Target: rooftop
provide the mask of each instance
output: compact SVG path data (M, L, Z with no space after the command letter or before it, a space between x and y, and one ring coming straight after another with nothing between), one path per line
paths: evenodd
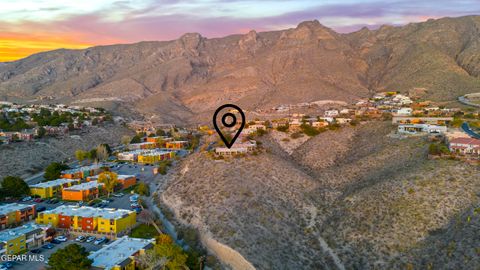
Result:
M154 239L148 239L132 238L125 236L120 238L108 245L93 253L88 256L88 258L93 260L92 266L100 268L107 270L112 269L117 265L121 265L128 259L136 253L142 249L146 249L153 245L155 241Z
M117 179L121 180L129 178L135 177L135 175L117 175ZM100 175L97 175L89 177L90 181L96 180L94 181L98 180L99 176Z
M89 166L85 166L77 168L67 170L63 171L62 170L62 174L68 174L75 173L81 171L91 170L93 169L97 169L107 166L104 164L100 163L98 164L94 164Z
M45 228L45 226L41 226L31 222L15 228L5 230L0 232L0 242L6 242L12 239L14 239L22 235L38 230L39 232Z
M99 183L95 180L96 181L92 181L83 183L66 188L63 190L88 190L93 188L97 188L104 185L103 183Z
M101 217L107 219L117 219L125 216L130 214L134 211L124 209L102 208L98 208L86 206L82 206L80 207L72 205L63 205L54 209L43 212L46 213L60 214L64 215L69 216L94 217Z
M30 185L30 187L43 188L51 187L65 184L68 183L77 182L80 180L74 179L66 179L60 178L62 179L58 179L50 181L40 183L32 185Z
M9 203L11 204L0 205L0 215L6 215L11 212L16 211L30 207L34 207L34 205L21 204L15 203Z

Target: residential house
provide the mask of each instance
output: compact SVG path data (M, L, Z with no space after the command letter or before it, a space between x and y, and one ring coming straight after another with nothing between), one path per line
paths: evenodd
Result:
M231 156L241 154L245 154L254 151L257 145L255 140L251 140L246 142L241 143L237 143L233 144L231 148L223 147L219 147L215 148L215 153L222 156Z
M470 138L455 138L449 141L449 148L451 152L457 153L459 154L480 157L480 139Z
M400 124L397 129L399 133L406 134L413 134L424 133L431 134L435 133L439 134L443 134L448 131L446 126L433 125L427 124Z
M453 117L412 117L394 116L392 119L392 124L420 124L422 123L434 125L448 125L452 120L453 122Z
M339 111L337 110L328 110L324 112L324 116L327 117L335 117L339 115Z
M401 108L397 110L396 113L393 114L396 116L408 116L412 115L412 110L413 112L412 108Z

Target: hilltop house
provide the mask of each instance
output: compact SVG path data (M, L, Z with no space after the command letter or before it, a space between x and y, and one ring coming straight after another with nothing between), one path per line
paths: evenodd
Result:
M449 141L449 147L450 151L460 154L465 155L480 157L480 141L479 139L471 138L455 138Z
M400 124L397 129L399 133L406 134L411 134L426 133L430 134L434 133L443 134L448 131L446 126L433 125L427 124Z

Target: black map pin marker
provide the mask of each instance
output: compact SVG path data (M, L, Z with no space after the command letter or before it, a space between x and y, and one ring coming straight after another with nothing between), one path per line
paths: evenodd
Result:
M215 129L226 146L227 148L231 148L234 143L241 133L245 125L245 115L243 111L237 106L233 104L224 104L218 108L215 112L213 116L213 124ZM221 110L226 109L224 108L228 108L235 109L239 113L241 117L240 126L231 140L227 140L227 138L220 128L218 127L217 122L217 117ZM230 111L222 115L221 119L221 123L223 127L230 128L234 127L238 123L237 116Z

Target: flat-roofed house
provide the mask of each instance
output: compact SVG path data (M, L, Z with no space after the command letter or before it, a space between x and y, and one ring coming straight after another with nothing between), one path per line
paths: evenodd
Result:
M131 238L127 236L124 236L116 240L110 244L90 254L88 258L92 260L92 269L97 270L126 270L135 269L136 266L135 257L142 254L147 250L153 248L155 243L155 239L151 239Z

